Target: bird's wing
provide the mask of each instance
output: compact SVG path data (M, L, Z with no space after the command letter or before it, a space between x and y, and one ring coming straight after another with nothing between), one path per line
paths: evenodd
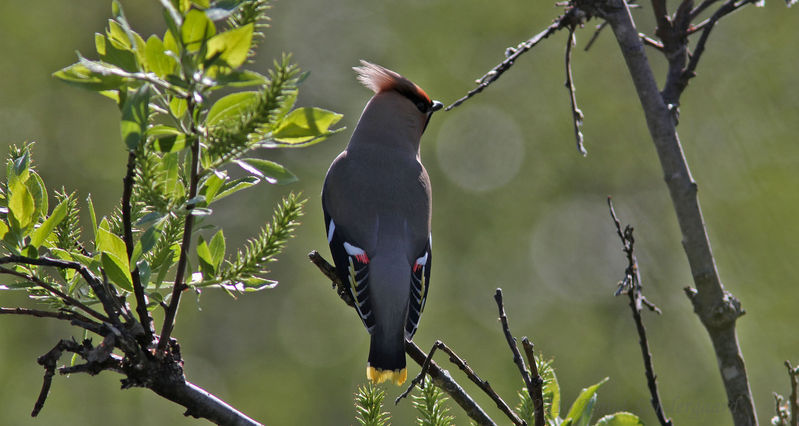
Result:
M432 235L430 235L424 249L417 258L414 264L411 276L411 294L407 319L405 329L405 336L407 340L411 340L417 329L421 315L423 311L429 287L430 277L430 273L432 265Z
M368 278L369 274L369 258L365 251L350 240L343 230L337 227L335 222L326 209L323 201L323 208L328 239L329 244L338 276L346 286L349 293L354 302L357 311L369 333L373 331L375 322L369 298Z

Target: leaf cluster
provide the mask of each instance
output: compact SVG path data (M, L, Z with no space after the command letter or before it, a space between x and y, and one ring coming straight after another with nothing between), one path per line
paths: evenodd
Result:
M557 378L551 360L545 360L540 356L536 356L536 364L543 383L542 392L544 403L544 417L549 426L589 426L593 414L593 410L597 400L597 392L600 386L607 382L607 377L594 385L584 388L572 404L564 418L560 418L560 390ZM625 412L619 412L601 417L593 426L638 426L643 424L637 415ZM528 424L532 425L534 420L534 404L527 389L523 388L519 393L520 401L516 408L519 417Z
M359 386L355 394L356 421L363 426L385 426L390 424L390 417L389 413L383 411L383 403L385 396L385 391L370 382L363 386Z
M412 404L418 410L417 424L420 426L449 426L454 424L454 417L449 414L449 409L445 404L448 399L440 389L433 385L432 380L426 375L423 385L417 385L420 394L412 396Z
M278 203L273 217L240 248L229 250L222 229L214 230L206 241L208 226L202 224L219 201L261 183L284 185L298 180L285 166L267 159L272 149L304 147L320 142L333 133L341 115L315 107L294 107L303 75L286 54L264 74L243 68L263 37L269 4L262 0L161 0L166 32L144 38L131 27L118 0L112 2L112 15L104 32L94 34L96 60L79 55L77 62L54 73L55 77L72 85L96 92L112 100L120 112L120 146L129 153L125 186L120 206L104 216L96 213L90 196L81 204L78 195L62 189L54 194L55 206L50 206L48 192L32 161L32 144L11 147L6 166L6 180L0 183L0 264L0 272L16 280L0 284L0 290L25 289L35 298L74 312L100 302L98 282L104 282L108 305L123 304L108 316L130 312L124 296L136 293L138 304L152 310L169 302L176 286L224 288L227 292L255 291L273 287L276 283L267 278L267 264L274 261L299 223L304 201L292 193ZM81 226L81 215L88 216L88 230Z

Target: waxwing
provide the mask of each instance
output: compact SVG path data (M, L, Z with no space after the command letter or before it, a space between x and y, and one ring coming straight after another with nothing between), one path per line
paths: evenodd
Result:
M367 369L367 378L376 384L389 380L400 386L406 380L405 339L410 340L416 331L428 291L432 258L431 251L431 189L428 175L420 160L420 140L433 112L441 108L443 104L431 100L425 92L414 83L395 72L362 60L362 66L352 68L357 72L359 81L375 93L364 109L347 147L332 163L327 173L322 192L322 202L329 244L338 275L347 286L357 311L371 338Z

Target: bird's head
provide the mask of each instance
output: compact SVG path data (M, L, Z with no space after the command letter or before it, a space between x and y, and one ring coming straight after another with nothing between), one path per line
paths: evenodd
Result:
M375 98L384 97L390 108L395 108L398 117L403 113L408 114L420 123L420 131L424 133L432 113L444 107L441 102L433 100L417 85L401 75L393 71L376 64L361 60L361 66L352 68L358 73L357 77L360 82L375 93Z

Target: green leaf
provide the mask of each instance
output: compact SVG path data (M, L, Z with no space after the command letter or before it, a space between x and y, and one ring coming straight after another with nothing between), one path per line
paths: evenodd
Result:
M109 19L108 24L107 35L110 42L119 49L129 50L133 50L132 37L129 28L125 29L121 24L114 20Z
M93 201L90 194L87 197L87 205L91 221L92 227L92 231L94 236L95 242L97 239L97 227L98 227Z
M210 258L216 272L224 259L226 248L226 244L222 229L220 229L214 236L211 240L209 246L210 254Z
M155 233L158 232L157 228L154 226L147 229L141 236L139 241L142 247L142 253L147 253L155 246L157 239Z
M30 152L28 149L24 149L19 157L14 158L12 162L11 158L7 164L7 178L9 183L16 181L24 183L29 179L31 168Z
M278 285L278 281L252 276L238 280L234 283L227 283L219 284L219 286L230 292L236 291L241 292L255 292L274 288Z
M145 47L145 55L147 62L148 68L157 75L162 78L169 74L174 70L176 63L174 58L166 54L166 50L163 42L156 35L151 35L147 40Z
M157 137L165 135L176 135L183 134L179 130L174 127L166 125L160 124L151 126L148 130L148 135Z
M186 138L184 134L175 134L171 135L162 135L153 140L153 148L162 153L171 153L180 151L188 147Z
M213 24L201 10L193 9L187 13L181 29L181 41L188 51L196 51L200 49L202 45L208 41L208 39L215 35L216 30Z
M639 417L631 413L625 412L618 412L613 414L604 416L595 423L595 426L643 426L644 424Z
M108 42L104 45L105 53L99 57L104 62L116 66L128 72L136 72L140 70L139 59L134 51L130 48L130 42L127 37L123 37L124 43L115 38L110 31L107 34ZM108 28L114 28L110 23ZM114 21L109 21L118 26Z
M51 234L53 230L66 216L68 204L68 200L64 200L54 208L49 218L32 233L30 244L34 247L38 248L46 239Z
M128 263L109 253L103 251L101 258L102 266L110 281L116 284L123 289L132 292L133 288L132 279Z
M341 114L318 108L305 107L296 109L289 114L272 134L273 139L284 144L306 146L314 140L323 138L332 133L339 130L330 131L330 128L342 118Z
M104 269L110 280L125 290L132 291L132 282L126 246L122 239L108 230L108 222L104 219L97 229L96 240L96 247L97 251L101 252L101 261Z
M210 127L235 118L239 116L242 112L247 110L258 101L258 92L246 91L231 94L223 97L216 101L209 111L206 120L206 125Z
M6 223L4 221L0 220L0 240L4 239L10 229Z
M30 171L29 177L25 183L30 193L34 200L35 210L33 220L37 222L40 217L46 216L49 206L48 195L42 178L34 171Z
M179 178L179 162L177 153L166 153L162 158L161 165L162 170L164 170L166 179L164 183L167 193L172 195L177 198L182 197L185 188Z
M102 56L106 54L106 39L104 35L99 33L95 33L95 47L98 54L98 55Z
M205 240L201 235L198 239L198 243L196 249L200 266L202 271L204 275L212 276L216 273L216 269L212 257L211 252Z
M9 220L12 230L20 231L23 235L27 233L27 228L33 224L36 208L33 196L30 193L26 184L18 180L9 183L9 196L8 200Z
M142 283L142 286L146 288L149 282L152 271L147 261L141 260L137 265L140 279L140 283Z
M128 258L126 245L122 239L118 236L109 231L106 227L108 222L105 219L97 231L96 249L101 252L108 253L124 261L126 265Z
M171 52L175 55L179 55L180 50L178 46L177 42L171 31L166 31L163 38L163 43L165 51Z
M560 413L560 393L558 380L553 367L552 366L551 361L543 361L543 358L542 361L539 365L539 373L544 380L544 384L542 390L544 400L549 402L549 410L546 414L548 419L553 420L559 417Z
M54 73L53 76L69 84L86 89L95 91L118 90L123 84L125 79L119 75L98 73L91 70L83 63L76 63Z
M571 420L571 425L580 426L584 426L588 425L592 414L593 408L596 402L596 392L600 386L609 380L609 378L605 378L596 384L584 389L573 403L566 417L566 421Z
M227 179L226 173L222 171L215 171L201 182L199 193L205 196L207 205L210 205L215 199L216 194L221 188L223 184Z
M149 109L150 89L148 84L144 84L125 100L122 110L121 132L122 138L129 150L136 150L145 137L148 123L149 113Z
M235 193L241 190L245 189L254 185L258 183L259 179L255 177L251 176L237 179L227 182L221 187L219 191L214 198L214 202L219 200Z
M210 0L192 0L192 4L193 3L201 8L205 9L209 7L210 7Z
M269 82L269 79L265 76L256 72L247 70L236 70L216 76L215 81L219 84L208 88L211 90L221 89L225 87L245 87L259 85L263 86Z
M178 118L182 118L185 113L186 113L188 105L186 99L174 97L170 102L169 106L171 111L173 115Z
M252 175L264 180L271 184L286 184L294 182L299 179L283 166L277 163L266 160L253 158L246 158L248 159L236 160L235 163Z
M225 65L235 69L242 65L247 59L252 40L254 24L249 24L242 27L233 29L216 35L208 40L208 49L206 55L206 60L211 59L223 61Z
M129 265L129 268L131 271L135 269L135 266L139 259L142 254L142 246L141 241L137 241L135 244L131 254Z

